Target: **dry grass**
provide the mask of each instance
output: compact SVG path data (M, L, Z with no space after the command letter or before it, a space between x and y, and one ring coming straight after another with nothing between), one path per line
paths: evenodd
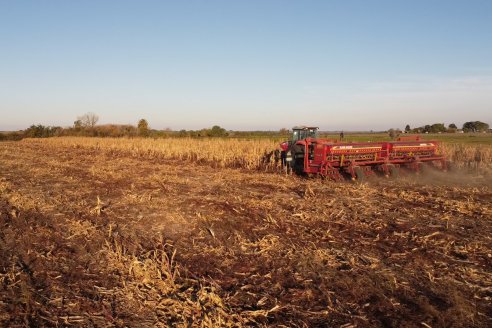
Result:
M479 167L486 168L490 170L492 167L492 145L482 145L458 144L450 144L444 143L442 146L443 151L447 158L454 163L459 167L463 167L474 168Z
M183 163L124 150L110 150L104 146L80 146L76 143L61 144L67 139L50 139L0 144L0 322L0 326L70 326L187 327L274 326L303 327L326 326L376 326L487 327L492 324L492 239L492 193L489 180L475 176L435 175L428 181L411 177L395 181L378 179L368 184L337 183L244 170Z
M32 143L41 143L46 146L59 147L71 147L75 148L82 147L102 151L111 154L123 154L150 159L170 159L198 163L205 163L217 168L243 168L253 170L263 168L263 157L267 153L278 147L278 143L268 140L248 140L226 139L197 139L187 138L165 139L152 139L102 138L65 137L42 140L27 139L23 142Z
M121 154L130 155L134 157L150 159L170 159L182 161L189 163L200 163L210 165L216 168L242 168L250 170L267 170L273 168L272 159L265 161L265 155L278 147L276 142L269 140L203 139L180 138L176 139L141 139L107 138L62 137L42 140L38 139L25 139L23 143L39 143L46 147L66 147L77 148L82 147L110 154ZM492 167L492 145L458 144L443 143L441 148L443 153L459 168L482 169L489 171Z

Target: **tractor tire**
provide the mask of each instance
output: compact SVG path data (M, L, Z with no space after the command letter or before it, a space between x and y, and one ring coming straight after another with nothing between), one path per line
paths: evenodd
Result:
M304 163L303 159L295 159L291 162L292 164L292 168L294 172L298 175L303 175L304 171Z
M298 175L302 175L304 172L304 156L305 156L303 147L299 145L293 145L291 151L292 155L292 159L291 166L293 171Z

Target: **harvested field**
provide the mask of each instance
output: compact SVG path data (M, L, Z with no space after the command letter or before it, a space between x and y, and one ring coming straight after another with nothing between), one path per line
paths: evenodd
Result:
M225 164L209 165L220 158L190 159L141 152L130 145L115 147L105 144L62 139L0 143L0 326L126 326L130 327L181 326L393 327L488 327L492 325L492 195L490 176L456 172L452 174L436 173L428 177L405 176L398 180L374 179L365 184L341 183L288 176L257 170L253 154L264 152L262 146L255 146L243 164L235 165L234 156L222 158ZM490 159L490 151L483 159L482 164Z

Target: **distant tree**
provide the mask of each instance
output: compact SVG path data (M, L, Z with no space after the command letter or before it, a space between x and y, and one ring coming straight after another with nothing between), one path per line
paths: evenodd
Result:
M24 131L24 135L29 138L31 138L42 137L42 133L45 128L44 126L40 125L31 125L29 128Z
M132 125L124 125L122 129L122 135L127 136L135 136L137 131L134 130L136 130L134 126Z
M394 129L392 128L388 130L388 134L390 138L394 139L400 135L401 133L402 132L398 129Z
M409 133L411 130L410 125L407 124L405 127L405 133Z
M435 123L430 126L430 128L429 132L434 133L441 133L446 131L446 128L444 124L442 123Z
M143 119L140 119L137 126L138 135L141 136L145 137L149 136L150 132L149 127L147 120Z
M206 131L207 136L214 137L222 137L227 136L227 131L223 128L217 125L215 125L210 129Z
M32 125L27 129L24 132L24 136L30 138L45 138L50 137L61 134L62 128L60 127L54 127L44 126L40 124L36 125Z
M63 134L63 130L65 130L61 127L55 126L54 127L50 127L50 136L61 136Z
M77 129L81 129L82 127L82 121L80 119L76 119L78 120L74 121L74 128Z
M463 131L466 132L478 132L487 131L489 128L489 124L483 122L477 121L473 121L475 122L467 122L463 124Z
M451 133L456 133L457 129L458 130L457 126L453 123L452 123L450 124L449 124L446 132Z
M77 118L77 121L74 122L76 122L80 121L81 126L87 128L93 128L97 123L99 119L99 118L95 113L89 112Z

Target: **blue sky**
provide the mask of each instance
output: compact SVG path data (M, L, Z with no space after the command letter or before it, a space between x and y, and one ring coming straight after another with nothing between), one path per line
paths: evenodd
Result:
M0 0L0 130L24 129L32 124L70 126L77 117L87 112L97 112L101 123L135 124L141 118L146 118L152 128L197 129L218 124L226 129L251 130L288 128L300 124L318 125L324 130L376 130L439 122L460 124L470 120L480 120L492 124L492 1L413 0L369 1L212 1L46 1Z

